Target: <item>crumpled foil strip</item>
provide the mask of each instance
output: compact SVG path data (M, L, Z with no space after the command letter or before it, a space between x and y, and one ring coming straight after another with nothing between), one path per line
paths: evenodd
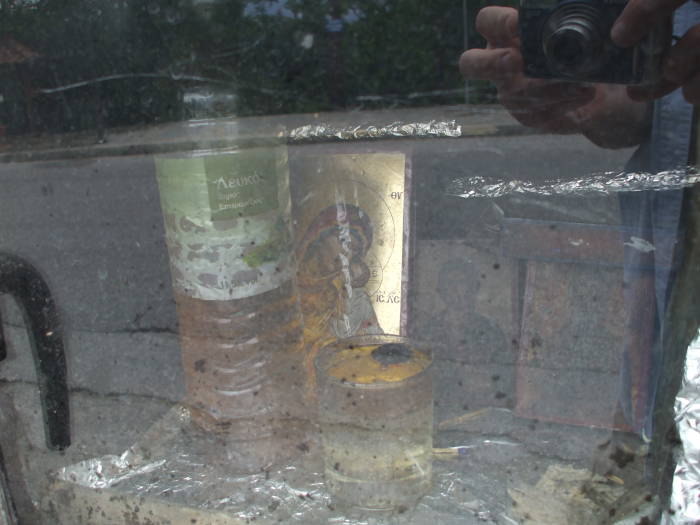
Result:
M110 455L104 457L88 460L83 464L86 466L82 480L73 474L70 480L74 482L80 482L87 486L99 489L108 488L115 484L129 479L136 476L143 475L156 471L166 463L166 459L161 459L152 462L135 465L134 459L139 462L141 458L135 458L132 451L128 450L120 456Z
M691 344L687 352L684 382L677 396L675 406L677 428L683 445L683 452L678 459L674 476L670 506L671 510L665 513L662 521L662 525L683 525L700 523L700 333Z
M695 168L689 168L653 173L645 173L609 172L593 174L585 177L569 180L559 179L543 181L508 180L476 176L455 179L445 191L450 195L466 198L495 198L513 194L528 194L540 196L552 196L559 195L582 196L597 194L605 195L618 192L683 189L700 182L700 175Z
M454 121L438 121L408 123L396 122L384 126L362 125L346 127L337 127L327 124L316 124L306 125L293 129L289 134L289 142L323 141L332 140L344 141L357 140L395 138L415 138L426 137L435 138L439 137L456 138L462 136L462 128Z

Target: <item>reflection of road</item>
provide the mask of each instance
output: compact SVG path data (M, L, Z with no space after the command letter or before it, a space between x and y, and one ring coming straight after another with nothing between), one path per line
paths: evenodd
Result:
M151 154L139 154L153 144L164 146L183 139L174 124L117 134L107 130L107 144L93 147L93 134L86 145L94 158L80 158L75 149L57 150L61 137L20 137L17 149L45 149L42 162L30 162L24 153L21 161L0 162L0 177L5 191L0 192L1 249L24 256L39 267L51 287L67 328L70 383L80 416L76 418L77 436L84 436L77 458L70 447L60 461L67 463L113 451L124 451L168 407L161 399L177 399L182 393L181 359L161 211ZM475 202L460 201L458 206L447 206L443 191L445 181L455 176L488 174L529 180L617 169L630 153L598 149L577 136L475 136L508 120L494 110L474 117L466 108L428 108L420 110L340 113L316 116L301 115L269 117L271 121L286 120L289 128L315 121L347 126L368 123L448 121L456 119L469 139L401 140L400 144L411 148L418 226L425 238L452 238L484 221ZM2 390L21 411L20 428L41 428L39 411L27 408L36 393L34 366L25 332L15 327L23 322L19 311L3 302L2 315L6 334L14 349L0 367L0 379L10 380ZM590 434L573 427L559 427L562 439L552 441L550 425L527 426L521 419L471 420L469 429L486 434L496 428L529 438L526 449L569 458L577 443L595 443ZM503 447L484 448L478 474L497 474L478 495L496 507L509 498L498 484L520 473L503 468ZM27 467L27 487L42 487L48 465L57 464L57 456L42 455L44 447L27 439L16 460ZM453 381L454 398L438 408L454 407L459 413L477 405L469 394L459 398ZM545 472L544 454L523 457ZM372 146L391 149L392 141L376 142ZM492 375L484 374L483 381L492 382ZM486 420L486 427L471 428ZM494 416L505 417L508 413L499 411Z
M183 140L174 125L119 134L107 132L108 144L87 147L93 158L76 158L76 150L55 150L55 137L44 143L33 137L21 141L21 147L44 148L44 162L8 162L0 164L0 175L5 191L0 192L1 249L21 255L38 265L52 288L72 336L97 338L105 344L72 344L70 353L72 385L98 391L145 393L149 395L171 395L180 376L175 312L153 156L133 154L133 146L145 150L150 145ZM483 174L537 180L560 174L571 176L618 169L629 155L628 151L602 150L575 136L513 135L456 139L400 140L401 146L413 149L411 161L416 205L416 227L425 238L451 238L485 220L475 212L479 203L457 200L457 206L447 205L443 191L446 181L458 176ZM347 113L328 116L350 124L363 119L373 122L448 120L456 119L466 134L472 125L513 122L494 110L474 117L465 108L431 108L427 110L372 113ZM31 361L5 361L0 368L0 375L34 382ZM3 321L21 325L21 316L6 308ZM310 122L312 116L285 116L296 125ZM383 278L370 276L367 291L372 292ZM392 141L374 143L377 148L391 148ZM17 350L22 356L31 356L31 348ZM307 146L291 146L290 151L304 151ZM98 157L103 149L109 148L110 156ZM135 369L133 362L147 363ZM308 147L323 152L319 145ZM368 266L377 267L368 259Z

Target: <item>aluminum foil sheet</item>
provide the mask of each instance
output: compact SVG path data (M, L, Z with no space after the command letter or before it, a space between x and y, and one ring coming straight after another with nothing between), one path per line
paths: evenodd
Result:
M290 142L310 142L334 140L339 141L398 138L459 138L462 134L462 128L454 121L434 121L410 123L396 122L384 126L360 125L345 127L338 127L326 124L316 124L301 126L290 131L289 138Z
M146 516L156 508L189 523L189 513L183 520L183 513L196 511L197 523L278 523L362 525L379 524L415 525L440 523L446 525L510 524L516 522L508 516L505 472L503 479L483 471L484 454L511 461L524 452L521 445L510 440L473 437L455 447L440 449L451 458L434 461L433 490L420 501L414 510L391 515L369 515L346 509L336 509L330 496L325 489L320 444L312 440L300 448L297 458L281 467L252 474L236 474L232 465L236 465L235 447L222 445L220 436L201 432L193 426L187 409L176 406L158 422L132 447L120 456L104 456L65 467L55 474L61 489L70 491L67 497L53 496L56 501L75 501L82 498L91 514L104 512L100 501L120 501ZM92 523L84 516L62 515L60 523ZM168 522L168 516L160 517L154 523ZM137 523L145 517L133 515L132 519Z
M558 179L539 181L499 179L476 176L456 179L447 188L448 194L465 198L496 198L514 194L544 196L566 195L574 196L606 195L611 193L656 190L670 190L686 188L700 182L700 175L695 167L654 173L609 172L593 174L582 178L572 179Z
M432 489L413 506L390 515L338 507L325 487L322 454L317 432L311 432L293 459L248 475L238 468L245 459L234 442L226 443L221 434L205 433L192 425L188 410L177 405L147 431L136 444L120 456L104 456L67 466L56 473L49 499L56 525L118 525L126 522L153 525L203 523L214 525L330 524L351 525L515 525L526 522L541 525L586 525L609 522L609 502L617 501L625 487L603 483L595 491L601 498L591 498L583 488L593 474L588 469L591 446L609 434L605 429L539 424L519 418L509 409L482 409L442 421L434 438Z
M670 511L665 514L662 523L666 525L683 525L700 523L700 333L687 350L686 369L683 385L676 399L675 407L677 428L683 445L683 451L678 460L674 476L670 506Z

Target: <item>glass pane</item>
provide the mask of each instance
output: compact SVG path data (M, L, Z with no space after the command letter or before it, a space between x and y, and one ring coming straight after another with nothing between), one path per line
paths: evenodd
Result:
M498 7L488 2L307 0L6 0L0 10L0 524L237 523L555 524L690 523L698 519L695 476L696 376L688 349L698 332L698 204L694 104L698 104L697 3L663 5L650 19L637 1L522 2Z

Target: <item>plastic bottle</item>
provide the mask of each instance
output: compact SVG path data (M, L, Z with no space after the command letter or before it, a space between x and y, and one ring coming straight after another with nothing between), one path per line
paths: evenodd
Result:
M303 327L294 277L287 156L286 148L280 136L240 137L240 130L231 129L235 122L207 121L202 132L208 141L198 141L199 148L186 154L164 155L155 161L178 315L186 389L185 403L190 407L192 418L201 428L223 434L235 444L239 458L245 457L240 470L256 471L290 456L304 440L307 415L304 405Z

